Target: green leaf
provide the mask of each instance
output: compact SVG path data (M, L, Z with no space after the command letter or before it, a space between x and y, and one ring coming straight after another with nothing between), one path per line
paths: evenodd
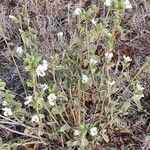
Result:
M72 144L72 146L77 146L81 143L78 141L74 141Z
M82 147L86 147L88 144L89 143L85 136L83 136L81 140L81 145Z
M25 135L26 134L34 135L33 134L35 133L33 132L27 128L24 130Z
M60 129L60 132L65 132L65 131L69 132L70 128L71 127L67 124L63 125Z
M4 82L0 79L0 90L5 90L6 83Z
M136 98L138 99L133 98L133 102L134 102L138 109L138 111L141 111L142 109L142 107L140 99Z
M65 92L62 92L58 94L57 97L62 101L68 101L68 100L67 96Z
M56 115L58 114L62 114L65 110L65 108L61 106L57 106L59 107L53 107L52 109L52 113Z
M15 98L15 96L9 89L8 91L7 89L5 98L10 101L11 100Z
M129 102L125 103L124 103L122 107L122 111L123 109L126 113L128 111L131 106L131 103Z
M18 108L14 111L16 116L20 118L22 116L27 116L27 114L26 109L20 108Z
M33 87L33 81L31 80L27 80L26 83L28 87ZM26 68L26 70L29 70L29 68Z

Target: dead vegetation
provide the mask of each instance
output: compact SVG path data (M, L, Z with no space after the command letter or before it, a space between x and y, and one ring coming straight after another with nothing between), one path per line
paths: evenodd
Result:
M20 94L23 90L22 84L19 77L15 66L10 54L14 51L17 46L21 46L22 42L21 38L19 34L18 28L21 28L25 30L29 27L33 27L37 30L38 34L38 45L37 50L44 55L45 58L49 57L52 52L56 52L61 56L63 53L63 49L67 47L68 45L72 45L73 43L72 39L75 39L76 35L76 28L77 22L72 14L73 10L79 6L86 9L88 7L92 4L98 4L97 0L78 1L76 0L62 0L64 1L55 0L6 0L8 1L2 0L0 4L0 78L4 80L7 84L7 89L12 89L15 93ZM143 64L150 56L150 5L148 0L131 0L134 7L132 11L126 11L123 20L123 25L125 30L124 34L120 33L116 33L117 43L115 47L116 51L116 56L120 58L124 54L131 57L134 60L132 64L131 71L133 75L141 68ZM139 149L146 150L150 149L150 136L149 138L150 129L150 71L143 71L136 77L144 84L146 97L143 100L144 109L147 110L147 113L143 112L135 113L123 118L124 122L128 127L123 131L114 130L108 129L111 139L110 143L105 143L99 146L94 149L109 149L109 147L113 147L117 144L120 149L123 144L125 148L135 150ZM16 62L22 77L25 81L29 76L23 71L22 64L22 60L17 60L16 58ZM20 16L22 20L22 24L17 26L9 19L8 15ZM27 146L26 150L27 149L40 149L38 150L47 149L60 149L55 147L56 143L52 148L38 144L31 148ZM0 134L5 135L5 140L7 141L17 135L9 133L2 129L0 129ZM64 46L62 43L59 43L56 34L61 31L64 32L65 40ZM99 10L96 15L102 20L104 16L105 10L104 6L99 6ZM102 51L100 43L97 47L97 51L101 54ZM9 51L6 42L10 45L11 51Z

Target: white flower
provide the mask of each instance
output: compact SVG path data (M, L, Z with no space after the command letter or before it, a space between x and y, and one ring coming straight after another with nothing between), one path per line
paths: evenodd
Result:
M59 32L58 34L57 32L57 35L60 39L63 35L63 32Z
M4 112L4 116L12 116L12 114L13 114L11 109L6 107L2 109Z
M43 60L43 64L42 65L44 70L46 71L48 68L48 62L45 60Z
M108 80L108 82L107 80L108 85L113 86L115 83L114 79L113 81Z
M44 101L43 97L38 97L37 100L40 101Z
M86 83L88 80L89 79L87 75L83 74L81 79L82 81L82 83Z
M9 104L5 101L3 101L2 104L3 106L7 106L5 105Z
M37 76L42 76L43 78L46 74L45 75L45 70L44 70L42 65L38 65L38 68L37 66L36 72Z
M20 55L21 53L22 55L23 51L22 47L17 47L16 49L16 53Z
M41 76L44 77L46 75L45 72L48 68L48 62L45 60L43 60L43 64L38 65L36 69L36 72L37 76Z
M97 60L96 60L92 58L90 60L90 64L93 65L97 64Z
M54 106L56 102L56 100L57 98L55 94L49 94L47 98L48 98L48 101L51 106Z
M113 53L111 52L107 52L106 51L105 56L108 60L111 60L113 56Z
M39 117L37 115L33 115L31 118L31 122L33 122L38 123L39 121Z
M11 15L9 15L9 18L13 20L17 20L17 18L15 16Z
M25 100L24 105L29 105L29 104L32 100L32 96L28 96L25 98L26 102Z
M134 101L135 100L140 100L143 96L144 98L144 94L137 94L132 97Z
M90 130L91 137L92 136L94 136L98 134L97 127L92 127Z
M132 9L132 6L129 0L123 0L123 2L125 9ZM105 0L105 1L104 5L109 6L107 7L111 6L112 2L115 2L115 0Z
M81 133L80 132L79 130L75 130L74 133L75 136L77 136Z
M44 91L48 89L48 85L46 84L42 84L40 85L43 90Z
M81 9L80 8L76 8L74 12L74 14L78 16L79 15L81 14Z
M105 0L105 1L104 5L109 6L111 6L112 0Z
M137 83L136 86L137 90L139 91L143 91L144 89L141 84Z
M91 21L93 25L97 25L95 24L97 23L94 18L91 20Z
M126 9L132 9L132 6L129 0L125 0L124 4Z
M131 62L133 60L128 56L123 55L123 58L125 62Z

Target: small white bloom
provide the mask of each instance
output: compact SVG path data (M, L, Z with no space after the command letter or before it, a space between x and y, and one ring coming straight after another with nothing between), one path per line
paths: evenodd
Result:
M108 60L111 60L113 57L113 53L111 52L107 52L106 51L105 56Z
M60 39L63 35L63 32L59 32L58 34L57 32L57 35Z
M129 0L125 0L124 4L126 9L132 9L132 6Z
M5 105L9 104L5 101L3 101L2 104L3 106L7 106Z
M37 76L41 76L44 77L46 75L45 72L48 68L48 62L45 60L43 60L43 64L38 65L36 71Z
M133 60L128 56L123 55L123 58L125 62L131 62Z
M45 60L43 60L43 65L42 63L43 69L45 72L48 68L48 62Z
M144 89L141 84L137 83L136 86L137 90L139 91L143 91Z
M36 69L36 72L37 76L41 76L44 77L46 75L45 72L48 68L48 62L45 60L43 60L43 64L38 65Z
M140 100L143 96L144 98L144 94L137 94L132 97L134 100Z
M32 100L32 96L28 96L25 98L26 102L25 100L24 105L29 105L29 104Z
M125 9L132 9L132 6L129 0L123 0L123 2ZM105 1L104 5L109 6L107 7L111 6L112 2L115 2L115 0L105 0Z
M112 0L105 0L105 1L104 5L109 6L111 6Z
M31 118L31 122L33 122L38 123L39 121L39 117L37 115L33 115Z
M37 76L42 76L43 78L46 74L45 75L45 70L44 70L42 65L38 65L37 69L36 67L36 72Z
M113 86L115 83L114 79L113 81L108 80L108 82L107 80L108 85Z
M48 85L46 84L42 84L40 85L43 90L44 91L48 89Z
M79 15L81 14L81 9L80 8L76 8L74 12L74 14L78 16Z
M94 18L91 20L91 21L93 25L97 25L95 24L97 23Z
M98 134L98 132L97 127L92 127L90 130L91 137L92 136L94 136Z
M87 75L83 74L81 79L82 81L82 83L86 83L88 80L89 79Z
M15 16L11 15L9 15L9 18L13 20L16 20L17 18Z
M80 132L79 130L75 130L74 133L75 136L77 136L81 133Z
M56 100L57 98L55 94L49 94L47 98L48 98L48 101L51 106L54 106L56 102Z
M4 112L4 116L12 116L12 114L13 114L11 109L6 107L2 109Z
M21 53L22 55L23 51L22 47L17 47L16 49L16 53L20 55Z
M97 64L97 60L96 60L92 58L90 60L90 64L93 65Z

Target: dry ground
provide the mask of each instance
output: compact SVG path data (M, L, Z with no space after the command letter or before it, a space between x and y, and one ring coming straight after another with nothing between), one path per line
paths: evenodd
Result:
M36 28L38 31L38 35L39 39L37 49L47 57L50 55L51 49L53 49L61 55L61 45L57 44L56 33L62 31L65 33L66 43L69 45L72 41L72 36L76 29L76 23L74 17L71 15L74 9L80 5L85 9L92 4L97 4L97 0L85 0L79 3L79 1L75 0L46 0L0 0L0 78L4 80L7 84L7 88L13 90L14 92L19 94L22 93L23 89L14 64L11 58L5 41L4 36L10 45L12 53L16 46L21 46L22 42L18 30L18 26L11 21L8 16L11 15L17 16L20 15L23 21L23 29L26 30L30 26ZM128 11L125 13L122 25L126 30L126 34L122 35L116 34L116 38L118 39L116 46L116 56L121 56L124 54L129 55L133 60L131 71L133 75L138 71L148 57L150 57L150 5L148 1L144 0L131 0L134 7L132 11ZM103 145L104 149L108 149L113 146L118 145L120 148L122 144L127 146L129 150L130 149L141 149L142 146L146 150L146 146L150 143L150 98L150 72L146 71L146 72L143 71L137 78L144 84L146 97L142 101L145 110L147 110L147 113L143 112L135 113L131 115L124 118L125 121L128 125L131 131L118 131L110 130L111 140L108 144ZM24 80L28 79L28 75L23 71L22 60L16 60L19 69ZM105 15L105 8L102 6L100 6L97 16L101 18ZM9 133L5 131L0 130L0 133L5 134L5 139L10 140L14 135ZM101 54L101 49L99 44L97 51ZM94 149L103 149L102 147L98 147ZM42 149L41 147L36 149ZM4 135L1 136L4 138Z

